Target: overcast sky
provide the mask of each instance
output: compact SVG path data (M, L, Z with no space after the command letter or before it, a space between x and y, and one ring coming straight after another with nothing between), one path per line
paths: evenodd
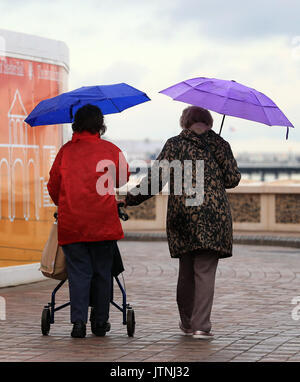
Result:
M229 141L234 151L300 151L300 0L254 0L250 2L213 0L207 1L197 0L79 0L0 0L0 28L37 35L64 41L70 49L69 90L82 86L125 82L146 92L152 100L118 114L107 116L108 136L112 139L141 139L148 138L164 140L180 132L178 121L185 104L171 99L157 92L182 80L197 77L210 77L235 80L262 92L271 98L284 112L296 129L290 129L289 141L285 140L286 127L272 127L231 117L227 118L221 135ZM221 116L213 112L215 132L219 132Z

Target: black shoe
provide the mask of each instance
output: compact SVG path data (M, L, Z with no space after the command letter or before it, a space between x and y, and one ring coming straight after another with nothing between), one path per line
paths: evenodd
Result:
M109 332L111 328L111 324L108 322L107 322L102 325L97 324L95 320L95 309L93 308L92 307L90 316L91 328L92 333L97 336L105 336L106 332Z
M71 336L74 338L84 338L86 335L86 325L83 321L79 321L74 323L72 333L71 331Z
M97 336L105 336L107 331L108 332L109 332L111 328L111 324L108 322L105 323L101 325L94 322L91 322L91 329L93 334Z

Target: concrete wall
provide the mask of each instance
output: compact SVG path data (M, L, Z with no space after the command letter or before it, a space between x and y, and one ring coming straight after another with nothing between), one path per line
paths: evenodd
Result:
M300 234L300 185L277 186L269 185L241 185L234 189L227 190L228 197L232 211L233 225L234 230L241 231L250 231L295 232ZM122 223L125 231L143 231L147 230L160 231L165 229L166 221L167 199L167 195L157 195L139 206L131 207L126 208L131 220Z

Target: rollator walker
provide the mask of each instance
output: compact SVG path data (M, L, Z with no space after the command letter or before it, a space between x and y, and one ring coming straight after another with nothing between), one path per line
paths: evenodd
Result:
M119 281L118 275L112 275L112 284L111 299L110 303L117 309L122 312L123 324L127 326L127 333L129 337L133 337L135 330L135 314L133 309L127 302L125 284L123 277L123 284ZM59 282L59 283L52 292L51 297L51 302L44 306L42 313L41 320L41 330L43 335L48 335L50 331L51 325L55 323L55 312L56 312L70 305L70 301L57 307L55 301L58 290L63 286L67 279L65 279ZM113 294L114 286L114 279L121 291L122 295L122 305L117 304L113 299L114 293ZM120 218L124 221L128 220L129 218L127 214L123 209L124 204L119 202L118 207L118 213ZM120 263L120 273L124 271L122 261L117 242L115 242L115 251ZM91 305L91 316L93 316L93 311L94 307ZM58 216L56 212L54 216L57 221Z

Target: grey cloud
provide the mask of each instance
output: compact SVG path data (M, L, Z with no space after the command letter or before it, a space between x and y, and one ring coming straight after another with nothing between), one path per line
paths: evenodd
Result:
M120 61L114 63L109 67L98 72L92 73L85 75L85 83L92 84L108 84L124 82L130 85L135 87L139 87L143 81L143 77L148 73L148 69L140 65L130 62Z
M247 2L236 0L229 0L225 1L213 0L207 1L191 0L179 1L173 3L173 7L164 11L164 16L168 17L171 21L180 25L192 23L198 27L199 34L224 40L229 39L239 39L263 37L274 35L288 35L292 36L300 34L299 18L300 10L300 2L297 0L254 0Z
M131 0L116 0L112 1L90 0L83 2L79 0L66 0L62 2L58 0L45 1L35 0L13 0L1 0L0 7L3 14L24 10L37 6L47 12L54 9L59 10L69 10L68 14L62 15L58 12L57 17L65 17L67 23L71 22L73 16L77 13L77 16L83 13L83 22L88 25L88 16L91 12L99 14L99 24L110 22L113 29L117 27L114 23L114 15L130 14L141 19L143 27L139 30L145 39L155 38L170 39L174 37L181 27L194 25L200 36L215 38L223 40L255 38L273 35L285 35L294 36L300 34L300 26L299 22L300 6L299 0L253 0L249 1L231 0L224 1L220 0L153 0L149 1Z

